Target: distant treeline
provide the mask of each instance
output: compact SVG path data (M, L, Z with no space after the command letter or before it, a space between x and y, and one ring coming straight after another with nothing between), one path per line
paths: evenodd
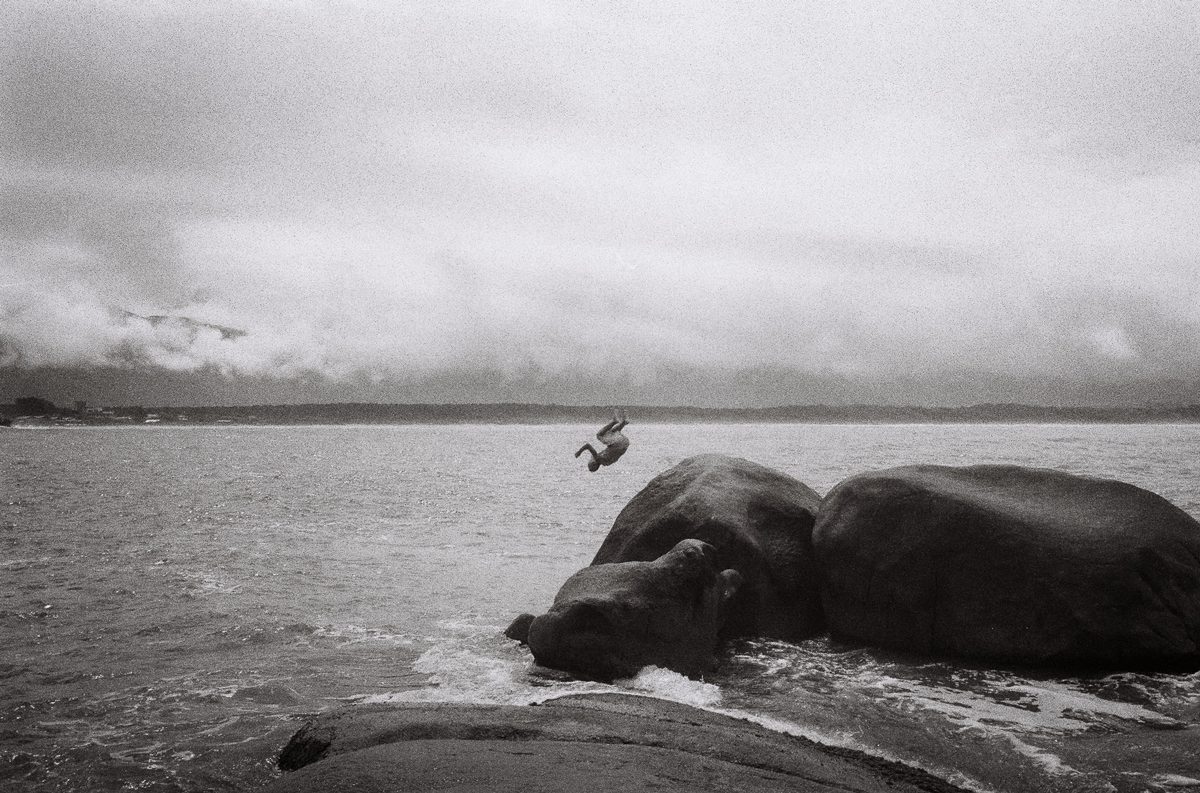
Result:
M632 419L641 422L826 422L834 423L1047 422L1106 423L1200 421L1200 406L1099 408L1091 407L1052 407L1005 404L986 404L964 407L798 405L763 408L711 408L655 406L632 406L625 408ZM274 423L346 422L351 423L524 423L605 422L612 410L605 406L576 406L521 404L479 404L401 405L353 403L349 404L263 406L236 409L239 414ZM228 408L187 409L197 417L232 413Z
M963 407L883 406L871 405L804 405L758 408L712 408L657 406L624 406L633 422L784 422L807 423L1109 423L1200 422L1200 405L1116 407L1060 407L1011 404L982 404ZM126 406L105 409L105 416L166 424L191 423L327 424L348 423L406 424L411 423L603 423L611 413L611 407L501 403L497 404L408 404L334 403L320 404L229 406ZM90 415L82 417L89 423L104 423L105 417ZM59 413L63 416L74 412L63 408Z

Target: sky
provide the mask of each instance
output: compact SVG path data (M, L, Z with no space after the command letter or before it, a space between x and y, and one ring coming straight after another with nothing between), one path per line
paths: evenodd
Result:
M0 401L24 395L115 404L236 404L343 401L751 406L807 403L956 404L999 402L1100 405L1200 401L1200 13L1194 2L535 2L6 2L0 5Z

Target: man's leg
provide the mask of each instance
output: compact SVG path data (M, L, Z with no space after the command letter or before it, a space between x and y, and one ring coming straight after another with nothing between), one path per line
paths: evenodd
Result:
M599 430L596 434L597 439L604 441L604 435L615 428L619 421L615 418Z

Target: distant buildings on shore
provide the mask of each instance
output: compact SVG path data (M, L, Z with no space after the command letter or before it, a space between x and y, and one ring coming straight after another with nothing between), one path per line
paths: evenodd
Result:
M10 404L0 404L0 425L17 427L28 426L93 426L147 424L187 424L194 420L188 408L145 408L141 406L105 406L91 405L85 400L75 400L72 407L63 407L38 397L22 397ZM231 415L212 415L212 409L203 408L201 421L208 423L244 423L257 421L257 416L224 410Z

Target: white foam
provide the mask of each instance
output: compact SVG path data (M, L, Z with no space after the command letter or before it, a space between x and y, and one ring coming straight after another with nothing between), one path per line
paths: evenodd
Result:
M355 701L368 702L469 702L487 704L534 704L570 695L608 692L649 696L704 708L715 706L722 699L719 687L713 684L691 679L670 670L651 666L643 668L636 676L609 684L575 679L537 666L526 650L501 637L496 626L483 626L457 621L439 625L444 630L457 636L439 641L420 655L413 665L414 670L428 676L430 685L422 688L369 696Z
M871 684L886 698L906 701L926 710L939 713L953 722L991 734L1028 733L1047 733L1064 734L1084 732L1106 717L1129 722L1172 728L1181 725L1178 721L1136 704L1112 701L1087 692L1067 683L1047 681L1018 683L1001 681L980 691L971 691L934 688L888 676L881 676Z
M550 681L532 689L529 682L531 662L486 656L467 650L439 645L423 653L414 664L414 669L429 676L429 686L408 690L368 696L355 700L364 703L408 702L436 703L441 702L488 704L533 704L566 695L612 690L611 686L583 681Z
M1151 782L1159 786L1177 788L1200 788L1200 779L1185 776L1176 774L1158 774L1151 778Z
M188 596L200 598L218 594L228 594L236 592L242 588L242 584L233 582L215 573L194 571L179 573L187 581Z
M865 747L857 739L855 733L848 730L837 734L815 730L790 721L731 708L709 708L714 712L754 723L771 731L802 738L825 745L865 751Z
M921 769L935 776L948 781L959 787L974 793L998 793L995 789L958 771L928 767L898 756L877 747L867 746L851 731L832 733L815 730L793 722L736 709L718 708L707 708L713 712L754 723L774 732L802 738L824 745L854 750L886 760Z
M4 561L0 561L0 569L18 571L37 564L42 564L51 561L51 557L44 556L42 557L37 557L13 559Z
M1016 751L1021 755L1031 760L1040 768L1047 773L1054 776L1072 776L1080 774L1076 769L1066 764L1059 756L1029 744L1010 734L1006 736Z
M529 704L565 693L582 693L602 686L578 681L548 681L536 687L530 685L532 662L527 651L503 637L497 626L473 624L462 619L438 623L443 632L440 639L419 656L413 665L414 671L427 675L430 684L426 687L370 696L355 700L362 702L455 702L489 704Z
M1111 716L1121 720L1132 721L1159 727L1175 728L1183 725L1176 720L1136 704L1107 700L1063 684L1042 683L1035 685L1011 685L1009 689L1026 693L1036 701L1037 706L1043 713L1054 714L1052 724L1060 729L1076 731L1086 730L1090 725L1087 717Z
M616 681L617 688L645 692L657 697L702 708L711 708L721 702L721 691L716 685L688 678L674 671L654 666L647 666L631 679Z
M777 675L784 671L794 667L795 659L789 656L781 655L771 655L770 651L785 647L784 643L762 640L755 644L759 652L745 652L734 654L733 659L740 662L754 665L760 669L756 674L769 677ZM794 645L786 645L787 650L794 650Z
M410 646L415 643L412 635L392 633L381 629L362 626L354 624L345 625L329 625L316 628L310 634L315 637L338 639L341 645L347 645L366 642L376 642L398 646Z

